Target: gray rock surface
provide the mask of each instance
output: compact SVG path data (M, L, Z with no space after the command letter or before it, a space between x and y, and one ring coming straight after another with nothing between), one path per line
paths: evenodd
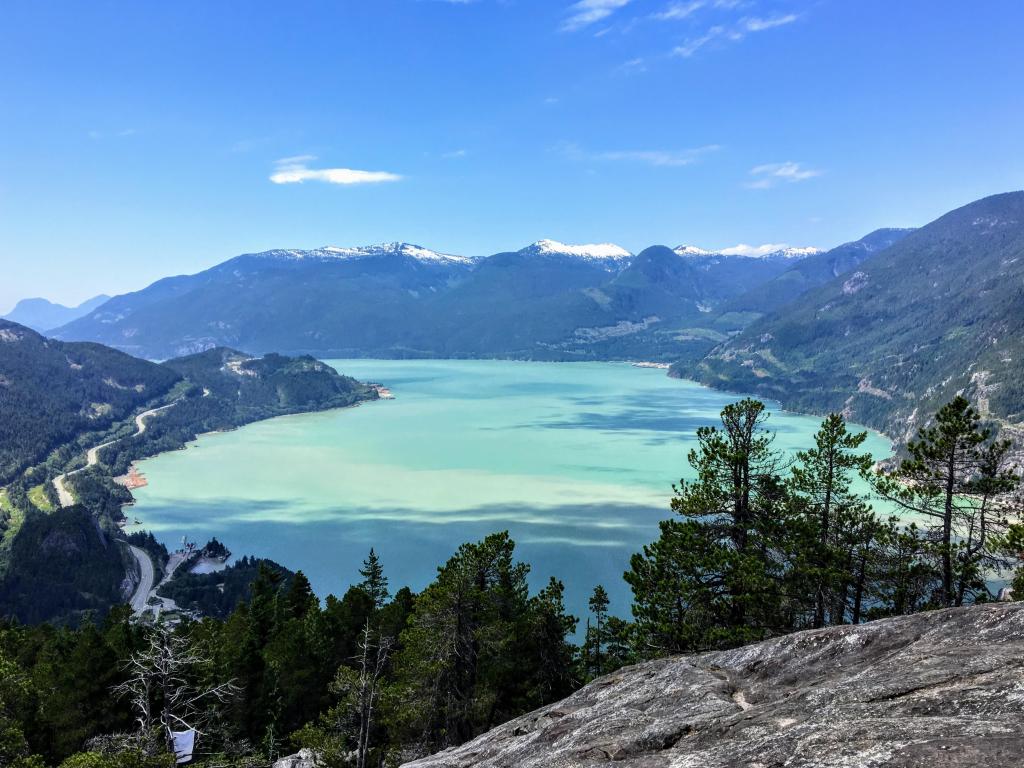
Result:
M318 768L318 762L316 754L312 750L304 748L297 753L292 755L280 758L273 763L272 768Z
M732 650L659 660L630 667L598 679L566 699L505 724L460 747L407 764L407 768L563 768L604 765L611 761L632 768L760 768L826 766L834 768L889 768L975 766L998 768L1024 765L1024 603L997 603L799 633Z

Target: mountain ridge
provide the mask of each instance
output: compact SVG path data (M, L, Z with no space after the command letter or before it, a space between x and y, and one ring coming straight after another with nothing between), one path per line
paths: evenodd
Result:
M1013 425L1024 422L1024 392L1019 373L1024 350L1024 191L986 197L950 212L863 259L852 271L844 272L761 317L700 360L677 363L672 374L695 379L709 385L779 399L785 406L812 412L842 411L851 419L878 428L897 439L904 439L920 426L920 414L927 413L960 392L977 401L983 416Z
M672 358L670 349L697 345L701 351L709 344L700 334L682 343L676 338L729 298L773 276L791 263L790 259L710 259L698 265L668 249L633 254L613 244L572 245L545 239L524 248L476 259L445 255L403 242L349 249L333 247L304 251L282 249L238 256L197 274L166 278L136 292L115 297L93 312L54 331L56 338L97 341L139 356L159 359L197 352L215 346L231 346L253 352L278 351L327 355L402 357L519 357L530 359ZM659 266L653 266L651 254L658 253Z
M73 307L66 306L43 298L29 298L20 300L10 312L2 318L30 328L39 332L51 330L86 315L110 299L109 295L99 294Z

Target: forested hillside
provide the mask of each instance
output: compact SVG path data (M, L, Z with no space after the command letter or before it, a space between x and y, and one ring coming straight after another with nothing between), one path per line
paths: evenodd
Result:
M867 258L895 244L911 233L912 229L883 228L870 233L859 240L840 245L828 251L814 254L802 259L778 276L753 288L728 302L722 312L753 313L759 316L782 309L785 305L807 292L839 276L852 270Z
M161 364L182 378L181 393L172 406L151 420L145 433L126 438L103 450L100 459L115 475L126 472L131 461L164 451L178 449L201 433L229 429L259 420L308 411L345 407L379 397L374 388L342 375L329 366L311 357L289 357L273 354L255 358L227 348L216 348L201 353L171 360Z
M225 349L212 349L200 354L159 364L137 359L97 344L56 342L15 324L0 320L0 493L0 614L30 623L47 620L76 623L89 609L102 613L128 596L133 585L134 562L123 545L124 536L115 524L132 494L111 479L126 472L131 461L181 447L201 433L232 428L274 416L348 406L377 398L377 391L312 358L270 355L260 358ZM77 504L61 509L53 481L57 475L84 465L87 448L101 445L94 467L64 477L64 486ZM141 432L135 418L143 408L161 407L149 415Z
M83 433L98 432L125 418L141 405L167 394L180 377L175 371L100 345L91 343L69 343L48 339L25 327L0 319L0 476L1 486L44 457L53 449Z
M961 391L977 401L982 414L1012 424L1024 421L1024 387L1020 373L1024 350L1024 191L991 196L953 211L862 262L853 272L843 274L752 324L739 335L724 342L698 363L683 362L673 372L721 388L762 394L795 409L820 413L839 409L858 422L875 426L898 438L906 437L936 406Z

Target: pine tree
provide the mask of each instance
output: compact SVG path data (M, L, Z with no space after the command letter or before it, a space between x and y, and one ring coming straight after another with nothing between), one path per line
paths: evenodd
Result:
M880 474L876 484L880 493L906 510L929 520L927 531L931 551L939 562L940 581L936 601L941 607L961 605L968 596L985 591L982 570L985 565L1001 565L998 556L1000 540L1009 523L1006 500L1020 481L1007 467L1008 444L993 440L993 430L981 426L980 416L965 397L958 396L940 409L935 418L935 425L921 429L916 439L907 445L909 457L901 462L894 472Z
M302 571L297 571L294 576L285 597L285 613L287 618L302 619L313 607L319 607L319 602L313 591L309 581Z
M364 579L359 585L372 599L376 609L381 609L386 604L389 597L388 580L383 571L383 565L372 547L368 556L359 572Z
M774 435L763 427L768 415L762 402L748 399L727 406L721 413L722 427L701 427L697 433L698 446L687 457L698 478L692 482L680 481L670 507L683 519L662 521L660 538L631 558L631 567L624 577L633 589L636 627L645 654L668 653L737 645L755 640L786 627L782 612L781 568L777 554L787 533L787 491L779 476L785 465L779 453L771 448Z
M594 617L594 625L588 627L585 643L587 647L590 667L587 671L589 678L600 676L605 670L605 660L602 656L602 650L606 640L607 622L607 614L610 601L606 592L602 585L596 585L588 602L588 606Z
M813 597L813 617L810 625L816 628L844 622L849 597L856 599L858 583L863 593L863 569L866 564L866 548L875 532L876 521L866 499L851 491L853 473L865 475L872 463L871 455L856 452L866 439L867 432L851 433L841 415L834 413L825 418L815 436L815 448L798 452L788 484L795 510L804 527L800 530L808 539L798 544L798 562L794 570L797 581L808 581ZM859 617L860 611L854 608L853 613Z
M573 674L575 661L576 647L567 639L575 632L578 621L576 617L566 612L564 602L564 584L552 576L547 586L529 601L528 630L524 638L524 658L514 659L514 665L520 674L527 671L531 676L526 696L527 700L521 708L531 709L567 696L577 685Z
M408 737L426 749L435 750L462 743L510 716L506 709L519 695L511 686L524 686L532 675L522 668L512 652L521 641L528 612L526 577L529 567L513 560L514 543L506 532L491 535L477 544L463 544L438 572L438 578L417 597L410 625L401 637L403 647L396 661L398 676L404 686L402 711L396 715ZM484 701L492 702L481 710Z

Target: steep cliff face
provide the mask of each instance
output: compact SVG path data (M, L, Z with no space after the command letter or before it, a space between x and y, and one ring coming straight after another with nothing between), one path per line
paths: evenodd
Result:
M1024 604L1005 603L919 614L860 625L808 631L733 650L659 660L627 668L597 680L565 700L512 721L460 747L407 764L406 768L571 768L615 763L634 768L810 767L1010 766L1024 764Z

